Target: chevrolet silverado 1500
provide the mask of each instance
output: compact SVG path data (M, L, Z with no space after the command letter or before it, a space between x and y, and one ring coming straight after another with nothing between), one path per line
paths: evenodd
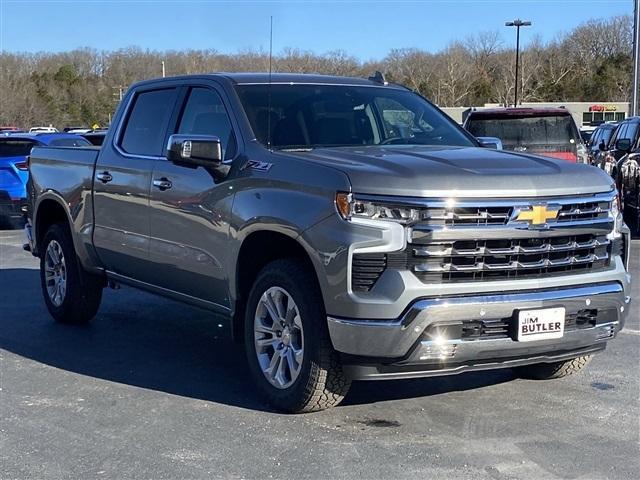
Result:
M42 291L49 311L58 322L85 323L95 316L106 284L127 284L207 309L224 318L211 324L244 344L253 378L276 408L294 412L317 410L338 404L354 380L414 378L509 367L528 379L557 378L579 370L622 329L629 306L629 238L611 178L598 168L541 157L486 148L425 99L403 87L382 80L282 74L213 74L144 81L129 88L101 148L34 148L30 157L28 237L31 251L40 258Z

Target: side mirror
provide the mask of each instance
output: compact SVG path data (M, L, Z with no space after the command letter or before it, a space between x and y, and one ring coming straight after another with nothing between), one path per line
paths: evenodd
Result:
M605 140L601 140L598 146L598 149L601 151L605 151L606 149L606 145L604 141Z
M208 167L219 167L222 161L222 147L219 137L204 135L190 135L174 134L169 137L166 154L166 158L175 163Z
M489 148L499 150L504 149L500 138L494 137L476 137L481 146L485 148Z
M623 152L629 152L631 149L631 140L626 138L622 138L617 140L615 144L615 148Z

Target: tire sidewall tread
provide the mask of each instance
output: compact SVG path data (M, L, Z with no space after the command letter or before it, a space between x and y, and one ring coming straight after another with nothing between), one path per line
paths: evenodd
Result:
M293 413L317 411L336 405L342 400L350 385L343 373L339 356L332 347L329 337L324 306L319 291L319 287L312 271L301 262L293 259L284 259L274 261L266 266L257 276L247 300L245 314L245 350L252 375L269 402L277 409ZM256 308L262 293L272 286L278 286L286 290L293 298L299 310L304 332L304 355L302 368L295 383L287 389L278 389L268 382L259 365L255 351L254 340L254 319Z
M43 247L40 259L40 276L42 292L47 309L57 322L72 324L83 324L89 322L96 314L100 304L102 295L102 285L99 279L92 277L83 270L78 261L70 232L68 226L60 222L49 227L43 238ZM56 240L60 245L65 260L66 270L66 290L65 297L61 305L57 306L52 303L47 292L44 268L47 249L49 244L52 240Z

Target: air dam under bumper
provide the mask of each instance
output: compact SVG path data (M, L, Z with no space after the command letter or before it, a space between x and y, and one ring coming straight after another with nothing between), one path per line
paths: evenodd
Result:
M619 282L569 288L476 296L466 296L417 300L400 318L393 320L377 320L328 318L329 331L335 349L347 355L345 363L358 365L346 367L353 378L395 378L450 374L476 369L497 368L532 363L557 361L591 353L604 348L606 341L612 338L623 327L628 312L630 300ZM495 319L501 319L514 324L519 310L544 308L564 306L566 310L566 319L582 311L598 312L597 323L566 328L562 338L523 343L514 340L514 335L503 338L433 338L432 333L436 326Z

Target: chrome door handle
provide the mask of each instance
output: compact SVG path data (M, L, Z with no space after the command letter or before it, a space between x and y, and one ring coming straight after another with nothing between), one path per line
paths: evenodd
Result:
M166 178L164 177L162 178L153 180L153 186L161 190L162 191L169 189L172 187L172 182Z
M103 171L103 172L96 174L96 178L102 182L107 183L113 180L113 178L111 174L107 171Z

